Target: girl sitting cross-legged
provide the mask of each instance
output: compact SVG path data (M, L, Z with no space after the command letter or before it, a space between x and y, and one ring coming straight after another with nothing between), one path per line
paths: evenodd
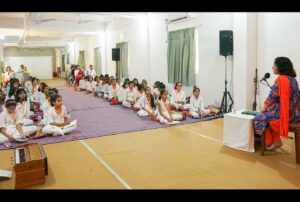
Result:
M122 103L124 107L128 107L129 108L133 107L136 101L137 93L135 89L134 90L134 85L133 81L130 81L129 84L129 89L127 93L126 92L126 97L123 102L124 103Z
M123 86L122 84L122 88L121 86L119 90L118 102L117 100L118 104L122 104L123 102L126 98L127 93L129 90L129 83L128 81L124 81Z
M86 89L87 93L94 93L95 91L95 82L93 81L93 77L92 76L88 76L88 80L85 84Z
M12 99L8 99L5 104L6 110L3 111L0 115L0 143L4 143L6 142L13 141L19 138L24 138L29 137L29 135L33 134L37 131L37 127L35 126L22 126L21 118L21 114L16 110L17 102Z
M182 110L189 109L189 105L187 104L186 103L186 97L185 93L182 88L182 83L180 82L176 82L175 89L172 93L171 95L171 99L170 104L171 102L171 107L177 110Z
M112 102L112 104L117 104L119 93L119 87L117 83L116 84L116 79L112 79L112 83L110 87L109 88L109 92L108 96L109 102Z
M55 136L62 135L63 135L72 131L76 129L77 127L77 120L72 121L71 123L70 118L70 117L67 112L66 108L62 103L62 96L56 94L51 97L51 103L52 107L49 109L48 114L48 122L51 123L42 128L42 134L47 135L47 134Z
M139 109L139 112L138 110L137 114L142 117L148 116L153 117L154 115L155 110L154 97L151 93L151 89L150 87L146 87L145 95L144 95L139 99L135 105L135 107Z
M200 89L196 86L195 85L193 91L193 95L190 99L190 113L192 118L199 118L204 117L210 115L210 110L204 108L204 101L202 96L200 96Z
M183 120L183 116L180 114L175 113L177 114L171 112L170 104L167 98L168 98L168 91L166 90L162 90L160 93L160 95L159 100L157 105L158 109L158 112L157 117L160 122L160 123L169 124L175 124L179 122L181 120Z
M17 101L16 111L18 111L20 113L21 117L21 124L24 126L34 125L34 123L30 118L30 116L34 113L30 111L30 102L27 98L26 92L24 88L19 88L16 93L16 103Z

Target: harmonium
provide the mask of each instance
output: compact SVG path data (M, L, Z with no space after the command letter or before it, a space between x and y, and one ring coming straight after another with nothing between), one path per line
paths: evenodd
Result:
M47 157L41 144L33 143L30 144L26 144L20 145L15 148L15 154L14 152L15 162L14 168L15 174L15 189L19 189L26 188L31 186L40 184L44 184L46 180L46 175L48 175L48 170Z

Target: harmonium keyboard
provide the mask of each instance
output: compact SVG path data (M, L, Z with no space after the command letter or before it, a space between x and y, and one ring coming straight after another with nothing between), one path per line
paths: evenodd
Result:
M48 175L48 172L47 157L42 146L42 145L35 143L30 143L32 144L27 144L21 145L15 148L15 163L14 167L15 175L15 187L16 189L25 188L35 185L40 184L44 184L46 179L46 175Z

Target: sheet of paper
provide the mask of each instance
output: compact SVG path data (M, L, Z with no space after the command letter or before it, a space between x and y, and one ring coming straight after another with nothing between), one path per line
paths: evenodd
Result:
M3 177L7 178L11 178L12 174L12 171L4 170L0 170L0 178Z

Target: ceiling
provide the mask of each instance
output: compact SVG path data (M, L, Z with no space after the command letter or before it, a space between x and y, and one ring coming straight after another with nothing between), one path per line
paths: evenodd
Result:
M33 12L29 13L15 12L0 12L0 42L5 46L20 44L19 45L33 44L54 43L63 45L71 41L76 37L95 35L100 32L105 31L107 24L112 21L118 19L139 18L147 16L147 13L137 12L133 13L125 12L120 13L102 12L64 12L66 13L58 12Z

